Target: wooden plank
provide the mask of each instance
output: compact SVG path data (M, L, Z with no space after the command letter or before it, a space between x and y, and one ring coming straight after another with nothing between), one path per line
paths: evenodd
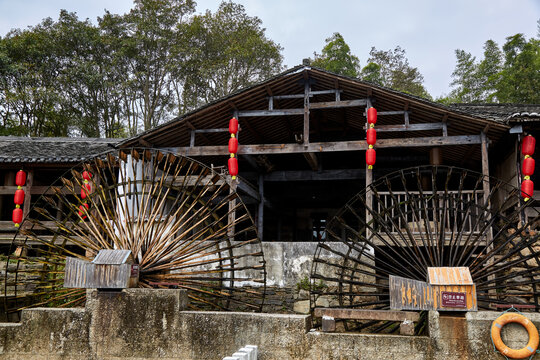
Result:
M365 320L395 321L401 322L408 320L415 322L419 321L420 317L419 313L413 312L386 310L364 310L358 309L336 308L315 308L314 313L315 317L329 316L338 319Z
M304 115L304 109L300 108L296 109L290 109L268 110L256 110L238 111L238 117L251 117L272 116L276 116L299 115Z
M433 290L426 282L390 275L389 283L390 291L390 308L393 310L433 310Z
M355 100L347 100L327 102L323 102L311 103L309 107L311 108L309 109L318 109L335 108L352 107L356 107L365 106L368 100L364 99L357 99Z
M246 144L241 146L238 151L239 155L274 154L280 154L314 152L361 151L367 150L367 144L364 139L356 141L330 142L323 142L311 143L307 145L290 143L284 144L260 144L252 145ZM398 148L421 147L480 144L481 140L479 135L462 135L460 136L421 137L411 138L389 139L381 139L377 141L376 148ZM222 155L226 156L228 153L228 146L200 146L192 148L186 147L180 147L162 148L180 155L189 156L213 156Z
M413 124L405 125L407 124L393 125L386 125L376 126L377 132L391 132L418 131L441 130L445 129L445 124L441 123L426 123L422 124Z

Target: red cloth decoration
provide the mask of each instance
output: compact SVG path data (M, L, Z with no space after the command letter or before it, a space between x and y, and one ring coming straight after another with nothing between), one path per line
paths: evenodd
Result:
M16 177L15 182L17 186L21 187L25 185L26 181L26 174L23 170L19 170L16 175Z
M374 107L370 107L367 111L367 119L369 124L376 124L377 120L377 111Z
M534 154L535 148L535 143L536 141L534 137L530 135L524 137L522 144L522 154L526 156L531 156Z
M366 138L368 145L374 145L376 142L376 130L373 128L369 128L367 129Z
M234 117L230 119L229 124L229 131L231 134L231 136L235 135L238 131L238 120Z
M531 196L532 198L534 191L534 185L533 181L527 179L523 181L521 187L521 194L525 201L528 201Z
M18 227L21 222L22 222L23 216L23 212L21 208L15 208L12 213L12 219L16 226Z
M15 191L14 199L14 203L17 205L23 205L25 196L25 194L24 190L20 189L19 189Z
M239 147L238 141L236 137L232 137L229 139L228 148L230 154L231 152L231 157L235 156L232 154L236 154L238 150L238 145Z
M87 171L83 171L82 175L84 180L90 181L89 180L91 179L92 175L91 173Z
M522 169L523 175L527 176L531 176L534 172L535 168L535 161L532 157L528 157L523 160L523 164Z
M90 183L85 183L81 189L81 199L83 199L84 200L88 195L92 193L92 187Z
M232 177L234 180L236 177L237 174L238 176L238 162L236 157L230 157L228 161L228 167L229 173Z
M375 163L376 161L376 153L374 149L370 148L368 148L366 152L366 162L367 164L369 169L371 169Z

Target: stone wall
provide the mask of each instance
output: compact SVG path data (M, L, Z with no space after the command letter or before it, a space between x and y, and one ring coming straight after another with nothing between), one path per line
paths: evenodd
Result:
M430 336L411 336L340 333L329 334L311 329L311 320L309 316L299 315L183 311L187 303L187 294L181 290L130 289L120 293L89 291L86 308L72 309L37 308L23 311L21 323L0 323L0 359L96 359L152 359L219 360L247 344L257 345L259 349L259 360L358 360L413 360L466 359L483 360L504 358L493 351L489 335L490 323L500 314L492 312L469 313L464 317L439 316L438 312L431 312L429 318ZM504 327L503 338L509 346L521 347L528 339L522 328L509 326ZM540 325L540 314L527 314L536 325Z

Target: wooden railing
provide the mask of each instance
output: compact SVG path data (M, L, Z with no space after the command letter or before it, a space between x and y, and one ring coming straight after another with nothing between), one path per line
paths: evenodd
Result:
M378 192L379 197L374 199L373 207L378 215L382 217L383 221L390 229L391 233L404 232L407 228L414 234L429 232L437 233L442 229L446 232L479 233L488 216L483 209L483 191L467 190L460 191L438 192L434 194L430 191L416 192Z

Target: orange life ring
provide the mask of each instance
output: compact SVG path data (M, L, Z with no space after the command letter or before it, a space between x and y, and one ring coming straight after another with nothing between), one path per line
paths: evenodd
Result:
M516 359L520 359L527 358L535 354L539 344L539 335L538 331L532 322L523 315L516 313L505 313L492 322L491 335L494 346L499 352L509 358ZM528 344L524 347L520 349L513 349L505 345L501 338L501 328L509 323L517 323L522 325L527 330L529 338Z

